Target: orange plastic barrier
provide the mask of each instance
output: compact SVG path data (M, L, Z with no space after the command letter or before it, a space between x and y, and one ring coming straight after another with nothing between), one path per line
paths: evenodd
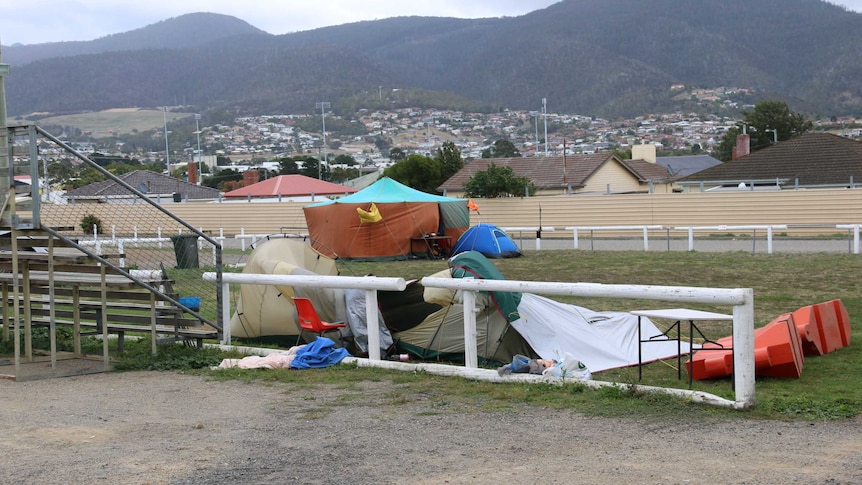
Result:
M801 377L804 361L804 356L800 336L794 323L792 314L787 313L774 320L762 328L756 329L754 333L755 341L755 376L797 378Z
M754 331L755 361L755 372L757 376L799 378L804 364L804 356L800 336L792 314L788 313L781 316L766 325ZM700 380L727 377L733 373L732 351L710 350L707 352L697 351L686 364L687 370L693 379ZM733 347L733 337L725 337L716 342L724 347ZM719 345L706 344L704 349L720 349Z
M818 327L813 305L809 305L801 308L792 313L795 325L800 336L804 355L822 355L825 353L823 349L822 341Z
M732 347L732 337L726 337L716 341L719 345L711 344L707 344L702 348L713 349L706 352L696 352L686 363L686 369L694 380L699 380L720 378L730 376L733 370L733 358L732 351L728 350L723 351L718 349Z
M803 349L806 355L824 355L850 344L850 325L849 316L841 300L837 299L817 304L803 307L793 313L794 318L803 343Z

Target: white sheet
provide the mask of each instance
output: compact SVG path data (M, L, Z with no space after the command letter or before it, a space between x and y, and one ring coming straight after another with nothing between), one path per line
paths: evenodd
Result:
M511 324L527 341L542 358L560 360L567 352L583 362L593 372L638 364L638 334L637 329L638 317L626 312L596 312L579 306L562 303L533 294L523 293L518 308L521 318ZM677 341L661 337L642 345L642 362L648 362L677 356ZM641 317L642 338L646 339L662 333L647 317ZM681 353L686 354L690 351L688 342L681 342Z

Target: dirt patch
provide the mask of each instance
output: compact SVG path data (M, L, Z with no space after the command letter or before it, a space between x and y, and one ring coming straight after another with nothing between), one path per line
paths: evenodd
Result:
M212 382L203 377L153 372L99 374L24 382L0 381L0 404L4 418L4 457L0 466L0 483L268 483L350 484L405 483L423 484L498 483L862 483L862 418L836 423L754 421L746 419L708 423L584 417L573 410L555 410L523 406L507 412L485 412L466 405L443 408L419 398L393 404L384 398L386 383L370 383L360 391L329 388L299 389L283 384Z

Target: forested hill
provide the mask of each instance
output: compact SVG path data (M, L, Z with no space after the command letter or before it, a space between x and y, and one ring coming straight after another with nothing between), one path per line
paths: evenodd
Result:
M551 111L615 117L691 108L691 100L670 88L675 84L701 88L734 87L752 90L751 102L767 97L784 99L797 110L825 115L862 112L862 15L819 0L575 0L567 0L520 17L472 20L445 18L405 17L355 23L278 36L267 35L237 19L213 14L194 14L90 42L17 47L21 49L41 49L39 62L4 46L3 59L14 68L6 83L9 114L68 111L128 106L158 106L182 102L207 108L233 108L240 112L311 111L316 101L353 99L353 105L401 102L381 96L382 88L416 88L451 93L426 99L474 101L492 109L537 109L546 97ZM180 33L195 30L195 25L217 21L228 25L205 42L193 42ZM89 55L68 57L71 51L51 49L81 43ZM158 27L159 35L139 34Z

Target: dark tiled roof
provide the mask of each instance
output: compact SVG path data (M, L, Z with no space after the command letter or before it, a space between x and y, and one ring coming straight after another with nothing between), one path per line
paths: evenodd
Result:
M184 198L193 199L217 199L220 191L209 187L196 185L159 173L143 170L136 170L119 176L119 178L137 190L144 186L148 187L145 193L166 195L176 193L182 193ZM112 180L94 183L66 192L66 198L74 198L78 197L85 198L125 195L130 193L126 188Z
M549 157L530 157L483 159L475 159L466 164L463 168L440 186L437 190L459 191L463 190L464 184L478 172L486 170L491 162L499 167L506 166L510 167L516 176L529 178L538 190L559 189L569 186L573 188L583 187L588 179L606 163L621 163L633 173L640 181L663 180L668 178L667 170L649 163L641 161L624 163L611 153Z
M862 143L836 135L825 133L808 133L777 144L732 161L729 161L681 179L686 182L711 181L738 181L776 179L785 179L787 184L792 185L798 180L799 184L807 186L841 184L848 184L852 175L855 182L862 182Z
M652 182L657 183L665 183L669 181L671 177L666 168L655 163L651 163L644 160L620 160L620 163L630 171L642 183Z
M665 167L670 174L675 179L685 177L720 164L721 161L709 155L685 155L681 156L657 157L656 161L658 165Z

